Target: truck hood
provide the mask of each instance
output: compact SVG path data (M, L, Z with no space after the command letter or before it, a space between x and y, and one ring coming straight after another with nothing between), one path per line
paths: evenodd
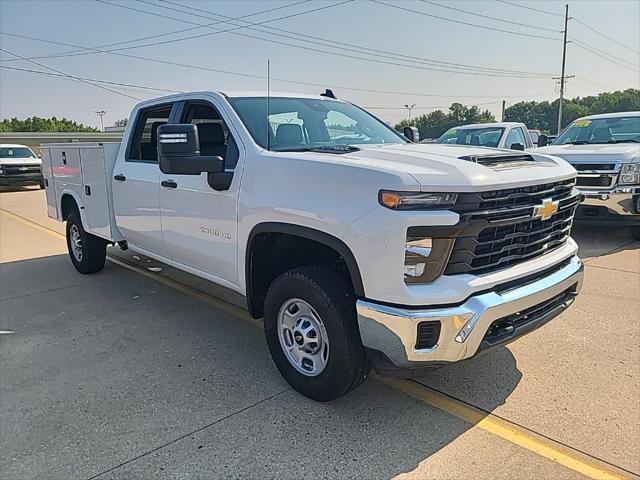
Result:
M576 173L572 167L561 159L532 152L521 152L510 150L440 144L396 144L392 145L359 146L360 150L346 154L329 154L314 152L298 153L294 155L305 155L307 159L312 159L325 162L409 175L416 181L421 191L474 191L515 187L561 180L574 177ZM460 158L468 156L497 155L530 155L536 161L525 165L506 168L496 168Z
M27 158L0 158L0 165L38 165L42 164L42 159L35 157L31 157Z
M554 145L538 148L534 151L541 153L560 157L570 163L627 163L640 160L640 144L613 144L575 145L568 144L564 145Z

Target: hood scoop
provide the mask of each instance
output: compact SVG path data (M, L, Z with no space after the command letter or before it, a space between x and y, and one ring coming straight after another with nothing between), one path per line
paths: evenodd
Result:
M539 165L539 162L534 159L531 155L525 154L493 154L489 155L474 155L457 157L462 160L469 161L482 165L497 171L502 170L531 167Z

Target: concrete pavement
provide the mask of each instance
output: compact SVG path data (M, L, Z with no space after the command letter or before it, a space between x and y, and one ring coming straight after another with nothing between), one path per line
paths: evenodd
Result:
M280 378L269 357L261 331L227 309L197 299L214 295L240 305L242 300L210 284L133 254L112 253L147 274L141 275L109 262L103 272L85 277L76 273L67 258L64 241L53 233L63 226L46 218L42 191L0 192L0 217L0 331L11 332L0 335L0 473L7 478L224 478L376 478L439 479L584 478L578 469L564 466L525 443L492 433L482 422L470 422L371 378L351 395L330 404L317 404L297 394ZM548 438L551 447L560 449L563 444L583 452L585 465L591 456L622 468L620 479L640 471L640 411L639 388L640 246L623 231L576 230L586 262L587 282L574 307L540 330L510 345L465 363L441 369L416 380L483 410L487 419L505 419ZM150 264L163 269L155 275L146 269ZM188 294L171 286L182 285L196 293Z

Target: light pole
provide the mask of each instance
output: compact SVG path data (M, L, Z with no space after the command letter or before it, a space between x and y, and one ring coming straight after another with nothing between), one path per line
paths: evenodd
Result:
M104 131L103 117L109 112L102 110L98 111L94 111L100 118L101 132L105 132Z
M412 105L405 104L404 107L408 109L408 122L412 121L411 120L411 110L417 105L415 104L410 104Z

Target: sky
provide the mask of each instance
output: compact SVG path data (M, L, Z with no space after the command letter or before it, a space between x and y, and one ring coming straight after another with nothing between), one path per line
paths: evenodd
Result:
M318 93L331 87L336 95L367 108L385 121L394 123L408 116L404 105L414 105L413 116L457 102L489 109L499 118L503 98L509 105L522 100L552 100L558 97L557 81L551 78L560 76L565 1L485 0L462 1L386 0L292 0L282 1L258 0L0 0L0 50L0 102L0 118L39 116L65 117L90 126L100 126L96 110L106 110L105 126L127 116L139 99L148 99L178 91L211 90L267 90L267 58L270 62L271 91ZM567 80L566 97L594 95L601 92L640 87L640 1L570 1L566 74L576 76ZM152 90L102 83L114 93L64 75L162 89ZM10 69L46 71L54 76ZM124 43L144 36L152 39ZM55 56L73 51L75 56ZM176 42L172 39L196 37ZM273 11L246 16L269 9Z

